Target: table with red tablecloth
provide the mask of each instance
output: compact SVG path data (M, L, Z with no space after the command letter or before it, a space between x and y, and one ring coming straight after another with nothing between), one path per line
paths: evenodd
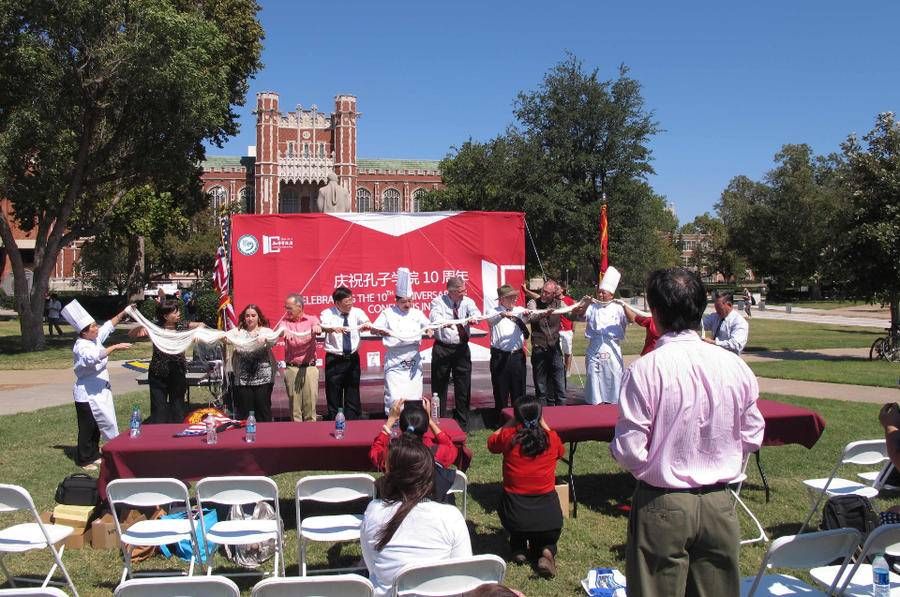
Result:
M209 476L242 475L259 475L270 476L285 472L319 470L348 471L374 471L368 456L373 441L384 425L384 420L347 420L344 437L339 440L334 438L334 422L310 422L258 423L255 443L245 443L243 429L229 429L219 433L217 444L207 445L205 436L173 437L186 426L170 424L144 425L140 437L132 438L125 432L103 446L99 485L101 495L104 499L107 482L121 478L174 477L187 482ZM453 419L441 419L439 423L460 451L456 466L464 471L471 461L472 452L466 445L466 435Z
M618 406L609 404L596 405L586 405L547 407L543 408L543 416L549 426L556 431L562 441L569 443L569 452L567 460L570 497L573 506L573 516L577 516L577 502L574 484L574 456L579 442L586 441L612 442L618 414ZM812 448L824 431L825 421L817 412L808 409L776 401L759 399L757 405L766 422L763 446L774 446L797 444ZM768 483L757 452L756 457L768 501L769 493ZM512 408L503 409L502 416L505 421L513 417Z

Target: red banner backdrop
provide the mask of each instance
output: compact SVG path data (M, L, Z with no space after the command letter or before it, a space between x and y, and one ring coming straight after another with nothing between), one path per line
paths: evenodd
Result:
M466 280L468 294L481 310L496 304L498 286L505 283L518 288L525 280L524 214L516 212L426 212L407 214L356 213L328 214L237 215L232 218L232 255L234 303L238 313L249 303L257 303L274 327L283 315L283 300L289 293L300 293L306 301L305 312L317 315L332 305L331 294L336 286L345 285L353 291L357 304L373 321L384 308L394 303L397 267L409 267L413 279L414 305L428 314L432 298L445 291L448 277L459 276ZM369 340L359 349L363 367L380 366L384 360L381 340ZM488 360L489 337L472 337L473 360ZM423 341L422 357L429 359L431 341Z

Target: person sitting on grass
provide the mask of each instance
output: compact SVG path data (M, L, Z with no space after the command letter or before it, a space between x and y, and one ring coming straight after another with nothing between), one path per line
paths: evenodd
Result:
M432 454L418 438L406 433L390 442L386 463L386 473L376 482L380 498L369 503L365 511L360 530L363 557L377 596L387 596L399 571L407 564L443 561L452 558L471 557L472 551L469 532L461 512L454 506L436 503L430 499L434 490L434 468Z
M487 438L490 453L503 454L503 492L498 510L501 523L508 532L513 562L524 565L530 555L536 562L537 572L547 579L556 576L557 543L563 526L561 506L555 488L556 461L564 455L564 446L555 431L551 430L542 416L542 405L536 398L524 397L515 402L515 417Z
M391 408L386 423L374 440L369 453L369 457L372 464L377 470L384 471L387 451L394 425L399 423L399 432L411 434L420 439L424 444L434 455L434 461L444 468L451 468L458 458L458 450L447 433L441 430L437 422L430 417L430 400L424 397L421 401L416 400L408 401L401 399L394 403Z

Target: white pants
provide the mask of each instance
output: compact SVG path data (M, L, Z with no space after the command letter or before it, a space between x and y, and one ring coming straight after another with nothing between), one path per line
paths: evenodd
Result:
M404 353L405 359L398 358L391 355L390 350L386 356L385 375L385 386L384 405L386 415L397 400L402 399L420 399L423 395L423 375L421 365L421 357L417 352L410 358L408 352Z
M573 343L573 330L564 330L559 332L560 343L563 355L568 356L572 355Z
M585 359L585 364L587 375L587 382L585 401L590 404L610 403L614 404L618 402L623 369L623 361L620 348L617 343L605 342L596 342L589 346Z

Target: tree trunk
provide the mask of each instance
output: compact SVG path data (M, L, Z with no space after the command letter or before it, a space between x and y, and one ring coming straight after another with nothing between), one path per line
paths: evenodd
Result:
M900 343L900 296L892 296L890 302L891 332L894 336L895 343Z
M129 304L143 299L143 290L145 275L145 248L143 236L133 236L129 238L128 250L129 256L127 299Z

